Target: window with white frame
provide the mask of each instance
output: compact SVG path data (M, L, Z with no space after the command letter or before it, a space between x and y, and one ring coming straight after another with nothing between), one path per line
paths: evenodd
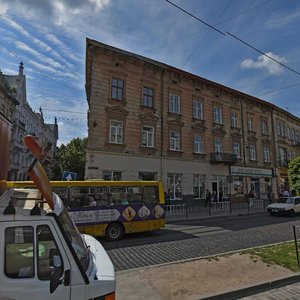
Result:
M203 145L202 136L198 135L195 135L194 138L194 153L203 153Z
M112 79L112 84L111 88L112 95L112 99L121 100L125 99L124 98L124 81L119 79L113 78Z
M118 144L122 144L123 142L123 123L122 121L110 120L110 129L109 142L111 143Z
M248 116L248 131L253 131L253 123L254 125L253 121L253 117L252 116Z
M154 127L148 126L143 126L142 133L142 146L145 147L154 147Z
M154 105L154 89L152 88L147 87L143 87L143 105L149 107L153 107Z
M279 121L277 123L277 132L278 136L285 137L286 134L285 129L285 124Z
M175 94L170 94L169 97L169 112L179 114L180 112L180 96Z
M213 110L214 114L214 123L221 124L222 124L222 108L218 106L214 106Z
M264 152L264 162L268 162L272 161L270 159L270 147L266 146L265 145L263 150Z
M231 113L231 127L234 128L238 128L238 116L237 112L233 111Z
M250 145L249 148L250 160L254 160L252 161L256 160L256 146L254 145Z
M193 175L193 190L194 198L197 199L205 198L205 175Z
M193 100L193 117L196 119L201 119L202 121L203 117L203 103L201 101L197 100Z
M262 134L264 135L268 135L268 122L266 120L262 120L261 122L261 126Z
M237 158L240 158L241 156L241 150L240 143L236 142L234 142L233 145L233 154L235 154Z
M104 170L103 173L103 180L112 180L117 181L121 180L121 172L119 171L108 170Z
M219 138L215 138L215 151L216 153L220 153L224 152L222 150L222 140Z
M170 150L179 151L180 151L180 132L178 131L170 131Z
M182 174L176 173L168 173L167 183L167 187L168 195L171 201L172 200L181 199L182 197Z
M279 147L279 158L281 163L285 163L287 158L287 152L285 148Z

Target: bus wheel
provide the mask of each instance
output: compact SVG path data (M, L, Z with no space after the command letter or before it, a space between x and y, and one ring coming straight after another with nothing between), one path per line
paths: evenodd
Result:
M113 241L119 240L124 234L124 229L122 225L119 223L115 222L110 224L109 224L106 230L105 236L108 240Z

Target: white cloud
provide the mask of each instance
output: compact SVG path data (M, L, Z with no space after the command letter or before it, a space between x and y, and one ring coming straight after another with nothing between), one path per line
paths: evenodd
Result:
M241 62L241 69L266 69L268 73L273 75L277 75L283 72L283 67L271 59L265 56L265 55L261 55L257 58L257 62L251 59L245 59L245 60ZM281 63L285 63L288 61L283 57L281 57L271 52L265 53L272 58L273 58Z
M266 24L267 28L272 29L282 29L282 27L289 25L298 19L299 19L300 15L300 11L299 10L289 14L284 14L283 16L277 15L273 16L272 18L268 20Z

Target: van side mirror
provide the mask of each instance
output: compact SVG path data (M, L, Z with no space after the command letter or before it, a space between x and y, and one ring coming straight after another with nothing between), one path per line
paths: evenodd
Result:
M62 280L60 280L60 278L62 274L62 268L58 267L60 268L55 268L53 272L51 273L50 280L50 294L51 294L56 290L59 285L60 283L61 285Z

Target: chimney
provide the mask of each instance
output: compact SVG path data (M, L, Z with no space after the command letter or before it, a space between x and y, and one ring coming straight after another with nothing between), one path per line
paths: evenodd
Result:
M19 76L23 76L23 70L24 68L22 60L19 66Z

